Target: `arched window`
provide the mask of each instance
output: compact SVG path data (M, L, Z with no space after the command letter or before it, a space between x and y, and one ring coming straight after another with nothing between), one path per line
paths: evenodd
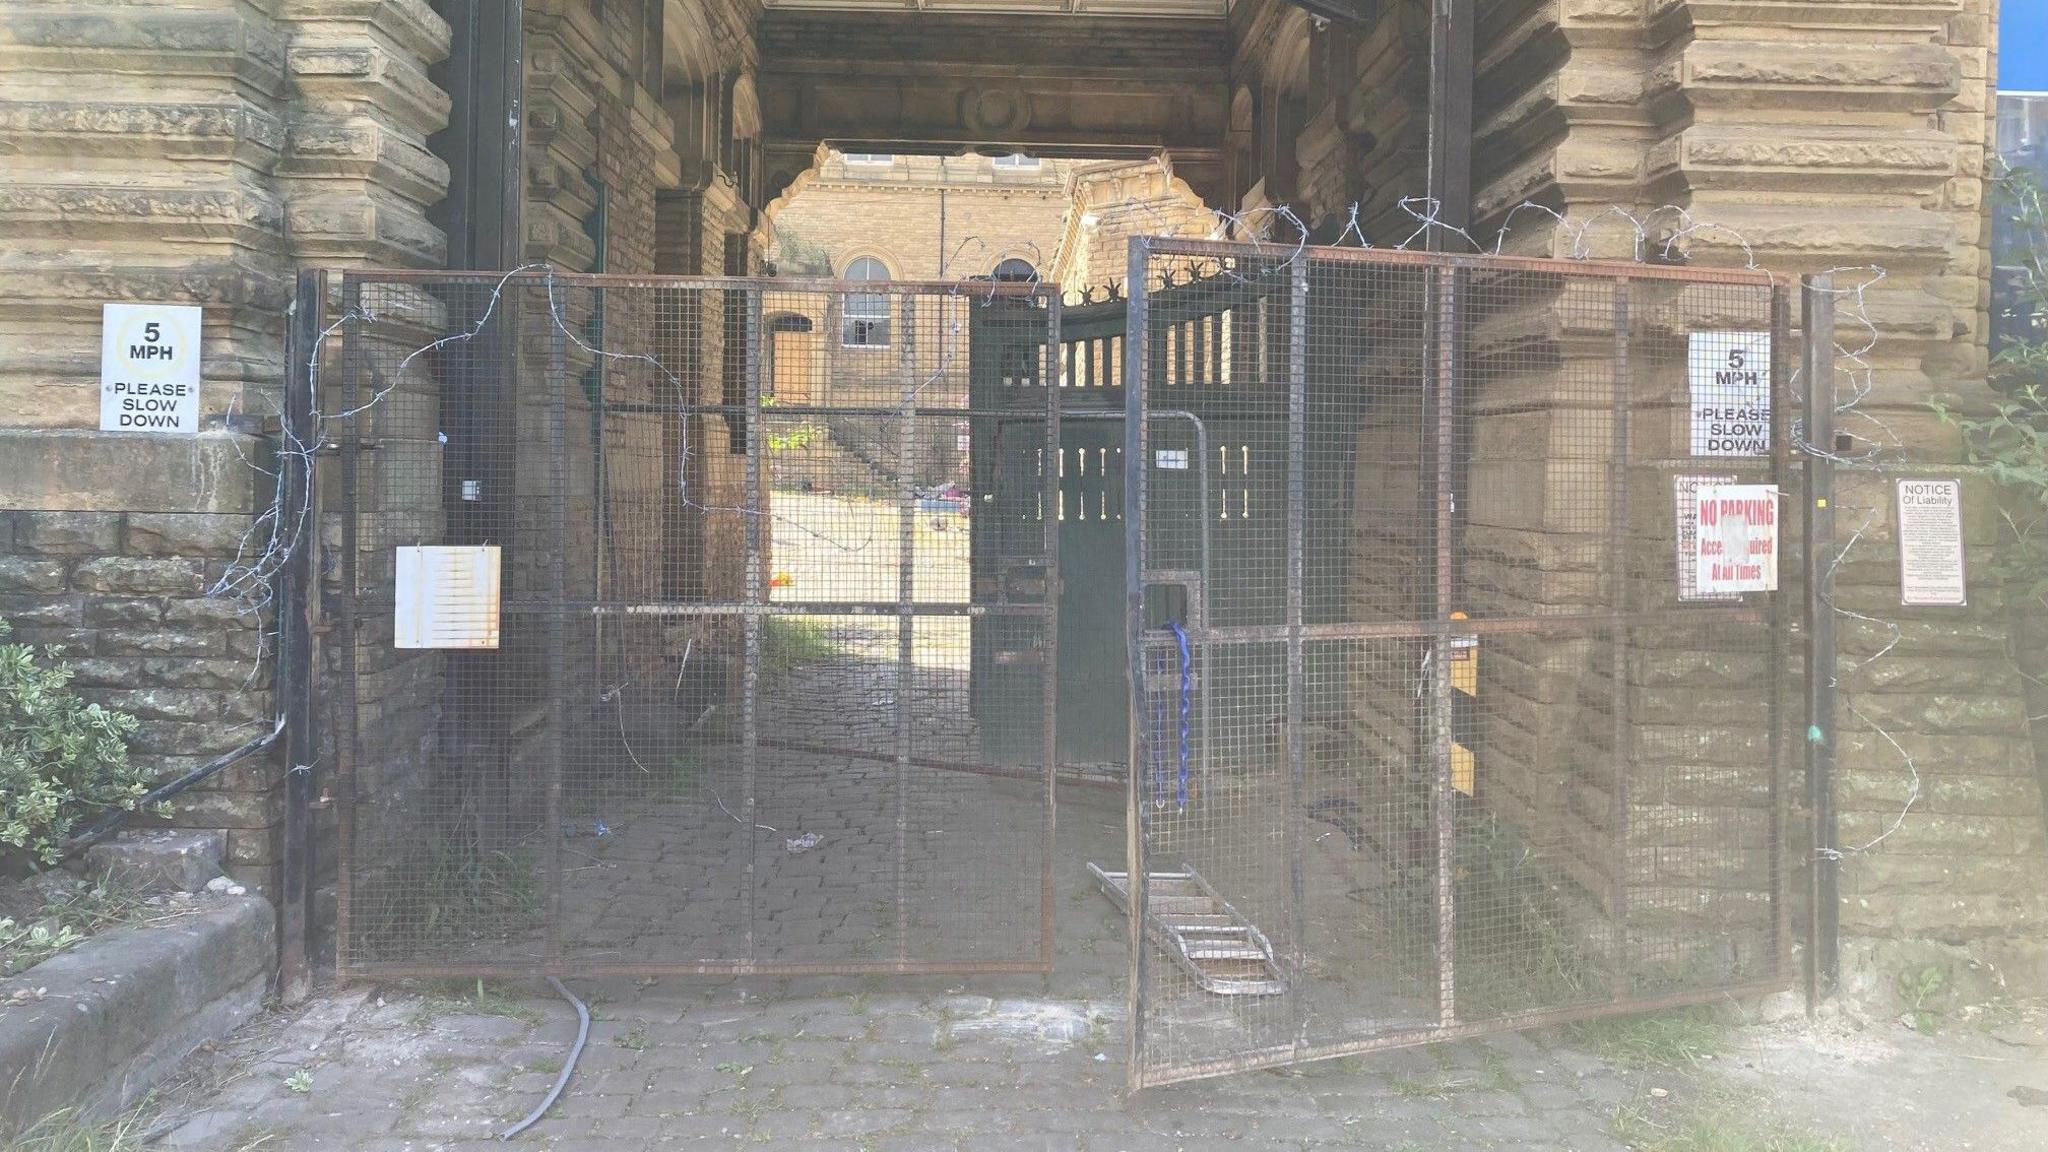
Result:
M1037 271L1029 261L1015 256L1003 260L994 268L991 279L1001 282L1032 282L1038 279Z
M890 298L884 293L849 293L844 299L842 313L842 345L849 347L887 347L890 342ZM842 279L850 281L882 282L891 279L888 270L878 259L866 256L855 259L847 267Z

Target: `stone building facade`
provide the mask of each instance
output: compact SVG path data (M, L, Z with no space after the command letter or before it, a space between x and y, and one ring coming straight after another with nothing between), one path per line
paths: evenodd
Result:
M1429 3L1394 0L1351 22L1319 20L1284 0L1175 0L1161 17L1024 15L998 3L962 15L753 0L526 0L522 6L408 0L110 0L77 6L0 0L0 510L0 608L24 638L68 648L87 687L144 719L136 751L173 771L240 744L274 717L262 615L210 595L271 497L263 470L293 272L302 266L502 267L535 260L578 271L747 274L763 271L778 227L800 235L795 202L772 222L763 211L800 181L833 182L820 145L903 156L983 149L1164 165L1148 190L1109 187L1134 176L1077 175L1104 187L1091 214L997 181L948 199L995 203L1053 241L1041 272L1069 287L1101 282L1117 264L1117 237L1148 229L1177 186L1261 229L1293 216L1326 241L1354 231L1377 245L1415 237L1428 209ZM1927 399L1984 400L1994 0L1840 0L1760 6L1723 0L1503 0L1476 4L1469 232L1482 247L1541 256L1632 256L1676 244L1696 264L1757 264L1782 275L1881 266L1885 276L1855 298L1874 331L1868 387L1842 421L1885 465L1843 476L1840 519L1869 526L1840 570L1846 701L1840 787L1844 841L1872 840L1915 798L1881 850L1844 862L1843 931L1889 948L1925 941L1999 966L2041 964L2048 895L2041 789L2007 604L1981 579L1966 610L1899 609L1888 510L1890 476L1958 472L1959 445ZM200 303L206 316L201 431L196 437L113 435L94 430L100 304L124 299ZM178 820L227 828L237 874L263 882L277 861L280 769L275 761L238 767L180 801ZM697 557L701 581L715 582L742 526L713 515L664 520L663 550ZM738 460L718 438L693 446L698 492L733 491ZM1972 571L1987 572L1994 496L1970 478ZM874 235L886 262L939 271L931 237ZM486 81L510 44L519 63L511 116ZM1006 250L948 256L946 275L985 275ZM721 363L722 317L705 314L702 365ZM714 366L686 382L699 391L720 386Z

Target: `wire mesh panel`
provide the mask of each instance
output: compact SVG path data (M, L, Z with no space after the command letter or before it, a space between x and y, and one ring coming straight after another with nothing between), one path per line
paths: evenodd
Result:
M1059 432L1046 367L1059 340L1057 299L1027 284L936 285L580 276L528 269L508 275L357 273L346 277L341 387L328 389L328 420L338 443L340 667L341 964L344 974L447 974L1042 970L1049 966L1057 524L1046 513Z
M1133 1087L1785 985L1780 613L1776 593L1703 591L1693 573L1695 506L1701 485L1774 484L1783 464L1783 319L1768 277L1672 268L1143 239L1133 242L1127 368L1128 613L1131 651L1130 899Z

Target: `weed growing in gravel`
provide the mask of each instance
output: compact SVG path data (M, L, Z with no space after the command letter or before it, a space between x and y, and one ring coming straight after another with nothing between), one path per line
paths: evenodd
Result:
M1725 1028L1714 1019L1711 1008L1698 1007L1663 1013L1606 1018L1568 1026L1564 1032L1573 1042L1589 1047L1608 1062L1629 1069L1692 1067L1703 1058L1718 1055L1725 1045Z
M67 1110L51 1114L22 1132L5 1145L5 1152L141 1152L144 1134L142 1124L132 1115L104 1121L91 1120Z
M1732 1109L1706 1111L1660 1119L1638 1109L1625 1108L1617 1112L1611 1128L1616 1139L1636 1152L1849 1152L1845 1143L1802 1132L1791 1127L1757 1119Z

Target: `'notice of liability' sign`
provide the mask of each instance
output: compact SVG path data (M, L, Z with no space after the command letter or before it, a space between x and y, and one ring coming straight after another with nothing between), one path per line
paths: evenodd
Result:
M195 435L199 430L201 310L200 306L108 303L103 305L101 404L101 431L143 431Z
M1697 492L1697 523L1695 527L1695 587L1700 594L1776 591L1778 572L1778 491L1775 485L1702 485Z
M1963 606L1967 605L1964 538L1962 523L1962 486L1959 479L1900 479L1896 481L1897 529L1902 606Z
M1719 330L1691 332L1688 347L1688 376L1691 410L1690 450L1693 456L1747 457L1766 456L1770 451L1771 396L1771 332Z

